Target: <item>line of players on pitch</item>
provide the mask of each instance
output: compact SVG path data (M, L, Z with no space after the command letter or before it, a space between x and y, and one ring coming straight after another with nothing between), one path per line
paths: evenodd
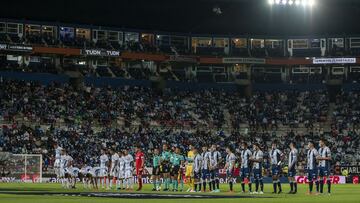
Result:
M221 154L217 149L216 145L201 148L201 153L199 148L192 145L189 146L189 150L186 157L181 153L181 149L177 147L169 148L169 145L164 144L161 153L159 149L155 149L152 159L152 173L153 191L160 191L163 184L164 191L183 191L185 181L188 186L188 192L220 192L219 183L219 173L220 165L223 160ZM117 190L133 190L134 180L134 174L136 174L138 182L138 191L142 190L142 176L144 172L145 157L139 146L135 146L135 160L126 148L118 153L111 149L109 150L110 158L105 150L101 150L101 154L99 158L100 165L95 167L84 166L80 169L73 166L73 159L68 155L64 149L55 144L56 158L54 169L64 188L75 188L76 180L78 177L82 182L85 188L93 188L98 189L99 184L103 188L112 189L115 182ZM262 172L264 160L264 154L258 143L253 144L251 152L247 143L243 141L240 148L238 158L235 154L235 151L230 147L226 147L226 154L224 171L226 171L227 181L229 185L230 192L233 192L233 188L235 176L235 169L237 161L240 166L240 176L242 193L246 192L245 184L248 183L248 191L252 194L264 194L264 188ZM319 150L316 149L314 142L310 141L307 145L307 173L309 184L309 194L313 193L314 183L316 186L316 194L323 193L325 183L326 182L329 195L331 191L330 170L331 154L330 150L326 145L326 141L322 138L319 142ZM276 142L273 142L268 157L271 167L273 183L273 193L278 194L282 193L280 178L283 163L285 156L277 147ZM290 186L290 190L289 194L297 194L297 183L295 179L298 157L298 153L295 143L291 142L289 146L290 150L288 157L288 177ZM255 182L255 191L252 190L252 183ZM162 183L160 182L160 177L164 178ZM209 187L207 191L207 184Z

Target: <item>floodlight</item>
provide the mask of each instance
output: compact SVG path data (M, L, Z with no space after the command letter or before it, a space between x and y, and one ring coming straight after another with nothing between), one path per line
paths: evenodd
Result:
M272 5L275 3L275 0L268 0L268 2L271 6Z

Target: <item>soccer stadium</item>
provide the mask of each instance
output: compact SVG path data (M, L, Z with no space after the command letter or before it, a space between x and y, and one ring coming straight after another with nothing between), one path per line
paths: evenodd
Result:
M360 25L360 0L120 0L87 1L83 0L37 1L3 0L0 11L0 203L39 203L84 202L91 203L134 202L155 203L176 202L317 203L360 203Z

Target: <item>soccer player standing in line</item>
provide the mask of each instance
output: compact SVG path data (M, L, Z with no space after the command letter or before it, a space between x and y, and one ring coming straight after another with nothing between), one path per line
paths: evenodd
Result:
M114 149L110 149L111 159L110 167L109 180L110 184L109 189L112 189L113 183L114 181L118 181L118 169L119 163L118 165L119 160L119 156L115 151Z
M253 144L254 151L253 155L251 159L248 159L253 162L254 162L253 167L253 172L255 183L255 190L254 194L264 194L263 191L264 187L262 175L262 167L263 157L263 153L260 148L260 146L258 143L254 143L256 144ZM260 192L258 192L259 186L260 184Z
M281 163L283 158L283 154L278 148L277 150L277 145L275 141L272 144L272 148L269 153L270 160L272 172L273 186L273 194L279 193L277 194L279 194L282 192L281 183L279 179L279 177L281 170ZM277 187L279 188L278 193L277 191Z
M201 191L201 184L200 177L201 179L202 162L202 158L198 151L196 147L193 148L194 158L193 170L194 184L194 191L192 192L196 192ZM199 190L197 190L198 188L199 186Z
M60 179L60 165L61 157L62 149L64 149L57 144L59 143L55 143L54 145L55 153L55 158L54 167L55 173L58 179Z
M324 178L326 179L328 187L328 194L332 193L331 192L331 181L329 177L330 171L331 152L329 148L329 147L326 146L326 141L323 139L322 138L319 142L319 147L320 145L319 152L319 157L318 155L316 159L319 160L319 167L320 187L320 191L321 195L323 193L324 183Z
M136 151L135 158L136 174L138 181L138 187L137 191L140 191L142 188L142 176L144 169L145 160L145 156L141 149L140 145L137 145L135 148L135 153Z
M129 153L127 149L125 149L124 152L124 156L125 174L125 178L126 190L133 190L133 180L134 182L133 174L133 170L134 160L132 155L130 154Z
M100 169L101 167L100 176L100 180L102 188L103 189L105 189L105 185L107 185L107 177L108 165L109 159L107 155L106 156L106 151L103 149L101 149L101 155L99 159L100 159Z
M219 164L221 163L222 159L221 155L219 151L217 151L217 147L216 145L212 145L210 149L211 156L210 163L210 167L211 181L213 192L220 192L219 185Z
M186 167L186 172L185 174L186 178L186 182L189 188L188 188L187 192L190 192L194 190L194 180L192 176L193 169L193 165L194 157L195 157L193 151L193 146L191 143L189 146L189 150L187 154Z
M171 171L172 187L174 192L177 192L178 190L178 180L180 169L181 164L183 164L183 157L180 153L180 148L178 147L176 147L174 152L171 157L171 161L172 167Z
M155 148L154 150L153 161L152 178L153 183L154 187L153 187L152 191L159 191L160 187L160 159L161 161L160 153L158 148Z
M240 173L242 192L245 193L245 179L249 180L248 181L249 191L251 194L252 190L252 185L250 175L250 166L249 159L251 158L252 154L250 150L248 148L248 144L245 142L244 141L241 145L242 149L240 153L241 153L241 169Z
M235 153L234 155L233 151L229 145L226 149L227 156L226 157L226 162L224 170L226 171L227 176L227 180L229 184L230 190L229 192L232 193L233 191L233 180L235 168L235 164L236 158Z
M297 183L295 179L296 173L297 160L298 152L296 148L296 146L294 142L290 142L290 146L289 144L290 150L289 156L288 170L288 178L290 186L291 191L287 194L296 194L297 192Z
M203 192L206 192L206 187L207 183L210 183L210 173L209 169L210 163L211 154L208 150L206 146L202 147L202 155L201 153L202 159L202 178L203 188ZM210 186L210 191L211 189L211 184Z
M309 185L309 194L312 194L313 188L313 184L316 180L316 185L317 183L317 166L316 168L317 162L316 157L318 157L318 151L314 148L314 144L311 140L308 144L307 161L307 169Z
M171 153L169 149L167 144L164 144L163 147L163 151L161 157L161 170L163 178L165 183L165 187L163 191L169 191L170 181L170 161Z

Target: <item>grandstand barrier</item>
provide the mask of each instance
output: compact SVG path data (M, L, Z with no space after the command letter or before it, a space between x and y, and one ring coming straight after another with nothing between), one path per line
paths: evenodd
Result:
M18 80L31 81L35 81L39 82L44 85L46 85L50 84L54 82L61 83L65 83L69 82L69 77L65 75L60 74L54 75L56 74L44 73L38 73L18 72L5 72L1 71L0 74L0 78L13 79Z

